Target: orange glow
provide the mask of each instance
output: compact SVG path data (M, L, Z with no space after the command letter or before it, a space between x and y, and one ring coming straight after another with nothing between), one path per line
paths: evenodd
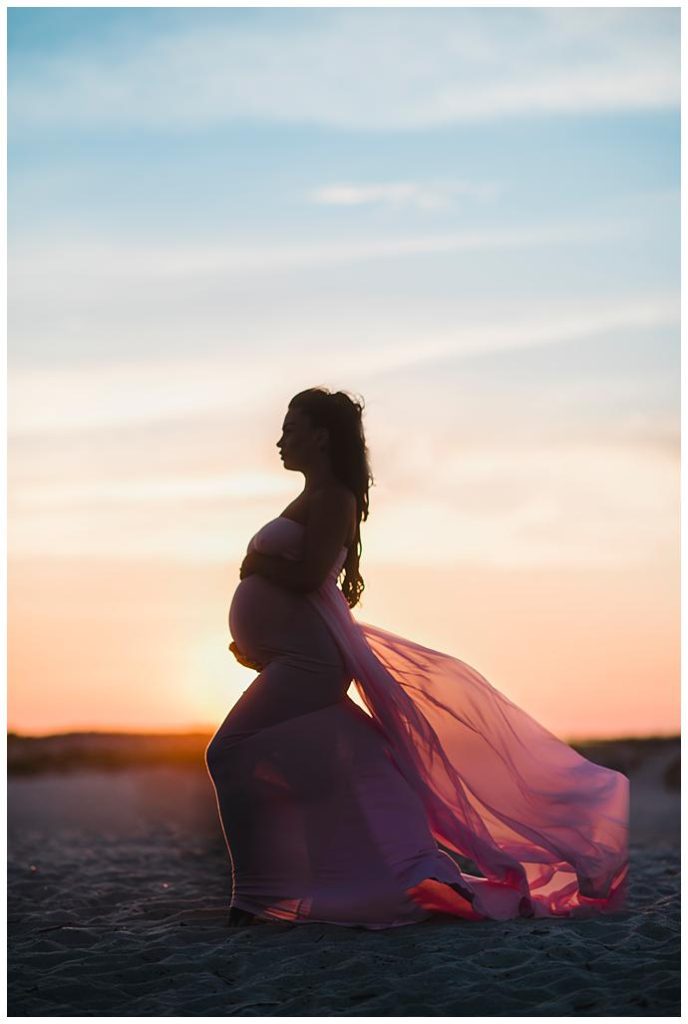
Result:
M550 730L567 739L672 733L679 732L679 577L677 564L654 563L621 569L502 569L468 564L445 569L376 564L371 557L362 566L367 588L354 616L466 661ZM133 561L83 559L52 560L26 559L9 561L9 729L34 734L91 728L153 731L199 729L214 731L256 673L239 665L228 650L227 610L238 579L238 564L196 565L157 560Z

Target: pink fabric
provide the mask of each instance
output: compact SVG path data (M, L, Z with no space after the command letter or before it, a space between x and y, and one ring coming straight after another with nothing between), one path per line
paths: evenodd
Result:
M318 591L298 596L251 575L237 588L230 612L230 630L240 649L266 666L219 728L206 754L233 866L233 904L262 916L387 928L442 912L469 919L583 915L621 910L627 887L628 781L624 775L588 761L530 717L463 661L355 619L336 583L347 552L343 549L327 581ZM280 516L257 533L248 547L289 558L300 558L303 526ZM371 717L345 695L351 679Z

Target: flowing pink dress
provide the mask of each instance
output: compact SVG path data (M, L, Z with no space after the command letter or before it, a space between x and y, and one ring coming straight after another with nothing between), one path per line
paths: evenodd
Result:
M376 929L411 924L438 914L473 920L585 915L622 910L626 902L629 780L622 774L588 761L501 694L473 668L458 659L354 619L337 581L347 554L343 547L325 583L316 591L300 595L253 573L239 582L229 612L230 633L242 652L264 667L221 723L205 753L232 868L232 905L267 920L330 923ZM302 553L304 525L281 516L267 523L251 540L247 549L298 560ZM347 695L353 681L367 712Z

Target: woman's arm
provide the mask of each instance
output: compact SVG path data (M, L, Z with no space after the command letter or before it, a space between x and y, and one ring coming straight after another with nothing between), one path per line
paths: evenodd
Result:
M240 571L240 578L255 573L286 589L298 592L303 592L307 589L305 585L304 568L303 562L289 559L279 556L266 555L252 550L244 559Z
M347 488L335 486L325 488L311 497L308 505L305 525L303 551L303 572L306 591L318 589L327 579L342 549L345 545L356 510L356 498Z

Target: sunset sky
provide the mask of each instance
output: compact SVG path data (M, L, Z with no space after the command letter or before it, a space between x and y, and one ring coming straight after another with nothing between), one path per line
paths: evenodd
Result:
M227 610L249 538L301 491L303 476L283 469L275 447L290 396L320 384L362 397L373 474L370 520L362 526L365 594L354 616L469 662L517 704L565 739L679 731L679 54L680 10L665 8L14 8L9 11L9 729L36 734L73 729L214 729L254 677L228 654Z

